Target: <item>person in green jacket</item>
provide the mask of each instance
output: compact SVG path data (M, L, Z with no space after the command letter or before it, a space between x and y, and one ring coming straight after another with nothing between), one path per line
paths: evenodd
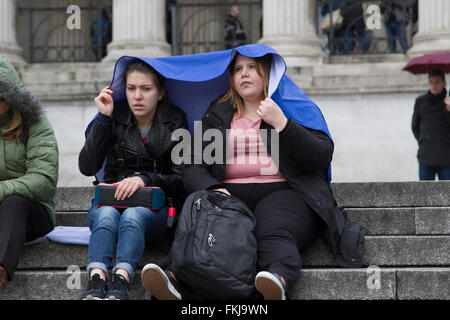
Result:
M24 89L17 73L12 65L0 56L0 296L8 281L11 281L13 274L18 262L21 250L25 243L45 235L53 229L55 221L54 199L58 176L58 147L52 126L46 117L40 103L28 92Z

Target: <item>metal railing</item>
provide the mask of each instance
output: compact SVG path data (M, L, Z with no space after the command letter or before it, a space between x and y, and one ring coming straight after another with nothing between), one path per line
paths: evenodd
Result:
M243 26L246 36L246 43L255 43L262 35L262 0L256 0L252 1L209 1L188 3L180 1L168 1L168 7L170 23L169 24L168 37L172 45L172 55L199 53L225 49L225 36L224 27L230 7L233 5L238 5L241 13L238 17Z
M21 22L22 28L25 28L27 34L21 39L25 57L30 63L51 62L79 62L100 61L106 54L106 44L111 41L112 27L111 14L112 10L111 6L85 6L79 7L80 19L80 25L75 28L69 28L67 20L70 16L67 11L67 7L18 7L18 18Z
M318 24L318 34L324 38L329 56L355 54L398 53L407 51L411 44L412 38L417 26L417 0L317 0ZM80 6L81 18L81 26L76 29L69 29L66 23L68 18L67 7L18 7L18 17L22 32L21 41L25 57L30 62L76 62L99 61L106 53L106 44L111 41L112 29L112 7L108 6ZM220 1L175 1L167 0L168 19L167 24L167 39L172 45L172 55L198 53L225 49L225 34L224 27L230 7L237 4L242 14L238 15L247 36L246 43L255 43L262 35L262 0ZM342 25L335 25L331 15L325 16L328 11L340 8L343 19ZM329 18L329 29L324 32L321 28L322 21ZM106 11L108 23L102 23ZM103 29L108 28L105 35ZM394 2L400 6L393 6Z
M417 31L417 0L380 0L376 1L364 0L317 0L318 12L318 31L319 35L326 35L326 47L329 55L370 54L405 53L411 46L413 33ZM339 9L342 19L342 23L338 23L337 15L326 14ZM329 29L322 30L325 25L329 25ZM324 23L324 19L329 19L328 23Z

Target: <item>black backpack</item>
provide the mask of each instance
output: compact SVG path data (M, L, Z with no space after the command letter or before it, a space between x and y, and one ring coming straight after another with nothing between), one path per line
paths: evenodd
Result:
M199 191L189 195L185 202L180 215L172 248L173 270L176 276L186 287L197 293L196 298L207 299L252 299L255 293L254 282L256 272L257 250L254 233L255 219L252 212L241 200L220 192L210 191Z

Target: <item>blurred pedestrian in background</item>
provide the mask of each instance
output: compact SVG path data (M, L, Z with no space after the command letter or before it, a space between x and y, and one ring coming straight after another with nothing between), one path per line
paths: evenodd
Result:
M429 73L429 91L416 99L414 109L412 120L412 130L418 142L419 146L417 157L419 162L419 176L420 180L434 180L437 174L439 180L450 180L450 98L447 94L445 76L443 72L439 70L434 70Z
M225 34L225 45L226 49L230 49L242 45L247 44L247 39L245 31L241 22L238 17L240 13L239 6L233 5L230 9L228 16L225 22L224 28Z

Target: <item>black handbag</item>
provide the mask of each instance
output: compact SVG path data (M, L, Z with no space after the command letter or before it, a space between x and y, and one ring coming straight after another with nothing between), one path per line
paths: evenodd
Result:
M141 187L130 197L120 201L115 198L116 186L103 184L99 184L95 186L95 192L93 205L97 207L108 206L117 208L140 207L144 207L153 210L159 210L165 205L166 199L164 191L158 187Z

